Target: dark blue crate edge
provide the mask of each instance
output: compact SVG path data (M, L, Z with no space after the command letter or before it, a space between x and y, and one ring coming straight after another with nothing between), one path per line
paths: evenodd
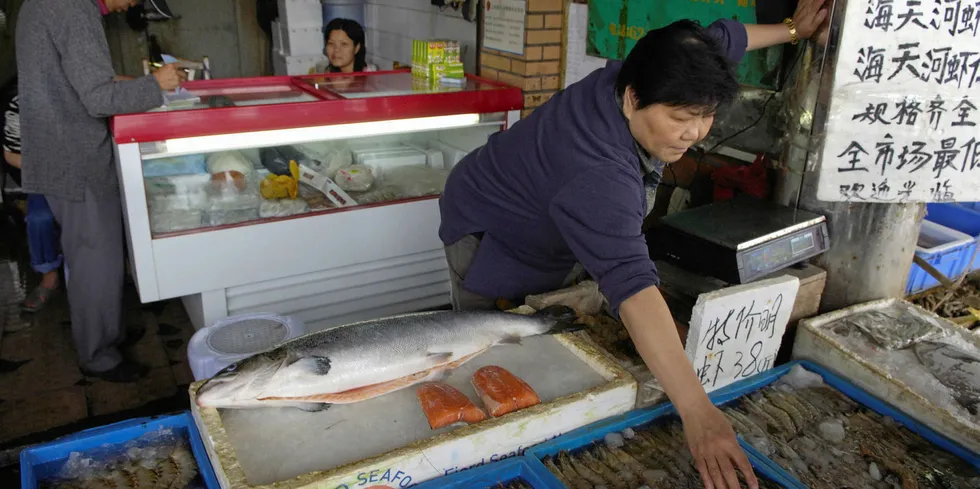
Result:
M510 458L450 475L430 480L417 485L414 489L461 489L484 488L491 489L499 482L505 482L519 477L536 489L566 489L564 485L538 461L526 456Z
M22 450L20 456L21 480L22 489L34 489L39 486L34 473L34 465L65 458L73 451L85 450L100 447L108 443L125 442L139 437L126 438L125 440L114 439L113 435L121 431L140 430L146 432L164 428L185 428L188 433L189 442L202 479L207 489L220 489L219 484L197 427L191 415L187 410L179 414L132 419L86 430L59 438L50 442L33 446Z

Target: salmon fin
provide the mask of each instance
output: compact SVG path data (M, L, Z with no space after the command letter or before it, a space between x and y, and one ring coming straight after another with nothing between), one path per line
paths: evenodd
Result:
M325 411L333 405L329 403L301 402L299 402L292 406L298 409L308 412L312 413L317 412L321 412Z
M452 358L455 353L449 352L428 352L426 360L432 363L433 366L437 366L449 362Z
M503 338L496 343L499 345L522 345L522 337L515 335L516 336L511 336Z
M297 360L291 364L301 364L303 368L313 375L326 375L329 373L331 366L331 361L326 357L309 356Z

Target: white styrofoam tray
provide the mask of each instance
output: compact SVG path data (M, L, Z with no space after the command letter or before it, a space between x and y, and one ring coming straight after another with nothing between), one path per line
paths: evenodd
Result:
M458 368L446 381L477 401L469 381L475 369L490 364L503 366L529 383L541 397L540 405L462 428L430 429L411 388L352 405L338 405L318 414L289 409L219 410L198 407L193 400L201 382L190 386L192 411L223 489L274 489L349 488L377 483L400 487L522 453L528 447L568 431L634 408L637 383L628 373L575 335L529 337L520 345L500 345Z
M858 313L884 310L907 311L945 329L949 336L941 341L953 344L965 349L978 348L978 340L967 331L919 307L900 299L886 299L857 305L801 321L799 325L793 351L793 358L814 361L843 376L870 393L886 401L928 427L976 452L980 452L980 425L977 418L954 400L952 391L938 381L918 359L912 348L901 350L887 350L879 347L853 327L836 331L842 319Z

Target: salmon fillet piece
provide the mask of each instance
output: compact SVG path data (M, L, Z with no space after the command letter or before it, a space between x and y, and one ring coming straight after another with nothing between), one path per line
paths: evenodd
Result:
M502 367L492 365L481 368L474 373L472 380L472 384L487 410L492 416L497 417L522 409L539 404L540 400L535 391L524 381Z
M442 382L434 382L421 385L416 391L419 402L430 426L433 430L461 422L469 424L480 422L487 418L486 413L472 402L465 395L455 388Z

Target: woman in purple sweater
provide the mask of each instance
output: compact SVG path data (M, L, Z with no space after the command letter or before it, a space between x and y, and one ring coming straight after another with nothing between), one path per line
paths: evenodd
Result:
M657 185L664 166L680 159L688 149L708 134L717 109L735 98L739 89L733 68L746 51L809 38L826 25L825 0L801 0L793 18L776 25L747 25L724 19L706 28L685 20L645 34L623 62L612 62L562 91L510 129L491 136L487 144L467 156L452 171L440 201L442 220L440 232L451 271L453 306L457 309L492 309L496 298L514 299L563 287L578 263L598 282L613 314L620 316L644 361L663 386L682 419L688 444L708 489L738 488L736 466L754 489L758 483L726 417L712 405L682 347L670 312L657 287L659 279L641 229L647 210L645 185Z

